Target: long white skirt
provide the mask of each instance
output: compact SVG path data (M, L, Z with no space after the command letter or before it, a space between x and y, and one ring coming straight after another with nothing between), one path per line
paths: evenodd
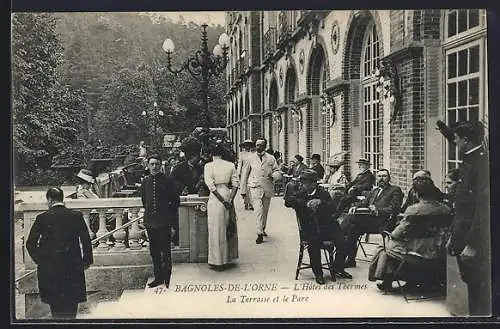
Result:
M229 263L233 259L238 258L238 235L237 231L229 241L227 239L226 230L229 220L229 212L213 193L211 193L207 204L208 226L208 264L213 265L223 265ZM225 185L217 185L217 190L225 199L229 199L230 191Z

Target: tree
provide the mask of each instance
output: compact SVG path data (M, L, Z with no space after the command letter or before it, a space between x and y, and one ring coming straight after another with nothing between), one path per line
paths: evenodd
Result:
M50 14L15 13L12 20L13 124L13 133L16 173L16 179L20 184L27 183L34 183L37 178L33 175L49 168L52 162L52 157L65 147L79 138L79 132L78 128L81 123L81 118L79 114L85 105L81 92L73 90L59 83L58 69L62 61L62 53L63 49L55 29L57 21L55 17ZM27 173L32 173L29 179Z

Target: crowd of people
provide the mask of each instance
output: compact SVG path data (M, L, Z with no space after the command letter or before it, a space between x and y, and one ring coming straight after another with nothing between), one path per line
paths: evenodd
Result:
M162 169L162 160L157 153L145 156L148 174L141 183L140 194L145 211L143 222L147 232L155 277L148 287L164 285L168 288L172 271L171 256L171 240L178 244L178 211L180 196L199 192L200 176L208 190L208 265L218 272L229 267L238 255L238 239L234 201L238 192L244 200L244 211L251 210L255 214L256 244L262 244L268 235L266 231L270 202L275 193L276 183L285 181L284 204L295 211L301 240L307 241L307 249L316 283L325 284L321 256L323 241L331 241L336 249L330 249L330 266L331 280L353 278L345 269L357 266L356 255L361 235L381 233L387 241L373 257L367 276L370 281L380 281L376 286L384 292L391 291L393 280L404 279L408 288L423 289L445 282L446 252L457 257L457 261L463 281L467 283L470 315L479 315L489 313L490 298L489 197L488 153L483 144L484 130L479 123L465 122L454 127L452 144L458 146L461 162L457 169L451 169L446 176L444 193L435 185L428 170L422 169L415 172L411 188L405 195L401 188L391 183L391 172L385 168L371 168L370 160L362 158L357 161L359 173L350 181L344 169L344 153L337 154L327 161L327 170L322 166L320 154L312 154L310 166L306 165L301 155L294 155L288 164L284 163L280 153L267 148L267 141L263 138L243 141L237 163L224 160L222 147L213 148L210 160L200 165L200 148L184 148L184 159L168 170ZM28 251L40 268L51 262L37 256L46 253L45 248L53 248L52 252L64 251L65 240L58 244L43 238L43 227L50 221L59 222L55 206L61 206L62 192L50 189L47 195L50 211L38 216L27 243ZM42 299L60 291L45 283L46 278L39 272ZM87 248L83 257L82 270L92 262ZM424 267L431 277L409 275ZM80 225L74 228L84 242L88 240ZM91 177L82 172L80 178L91 183ZM82 300L81 295L75 294L77 302ZM401 269L402 262L406 262L406 267Z

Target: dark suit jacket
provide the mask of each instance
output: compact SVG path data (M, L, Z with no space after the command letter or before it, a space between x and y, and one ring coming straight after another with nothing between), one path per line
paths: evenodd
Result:
M322 179L324 176L325 171L323 166L319 163L315 165L310 168L315 171L316 171L318 175L318 179Z
M203 173L203 167L198 165L190 167L187 160L186 160L179 163L173 167L169 176L176 182L180 190L179 193L181 193L187 186L188 194L198 194L197 185L200 180Z
M307 167L304 163L300 163L300 165L292 167L289 169L288 174L293 176L294 177L299 177L301 173L303 170L307 169Z
M364 200L355 205L361 207L367 207L370 205L375 205L379 212L379 216L382 216L388 218L392 215L396 215L400 213L402 201L404 196L402 190L397 186L393 185L389 185L384 189L378 197L377 196L380 188L376 188L369 192L369 193L365 200Z
M483 258L488 259L490 254L490 194L489 171L489 156L487 150L481 148L467 155L464 155L463 162L459 167L461 181L457 184L455 202L455 217L452 226L452 231L451 240L454 250L459 254L467 244L477 251L478 256Z
M40 296L42 301L49 304L56 302L67 302L78 303L86 301L86 287L84 267L93 263L92 247L88 229L81 212L71 210L61 205L55 205L45 212L37 216L29 234L26 244L27 251L38 266L38 281Z
M164 175L162 172L156 175L147 175L141 185L140 192L143 205L145 209L144 218L144 226L147 228L156 228L172 224L177 217L177 212L180 202L180 193L173 179Z
M349 194L352 196L357 196L361 194L361 192L368 191L370 191L375 183L375 177L371 171L367 170L361 173L360 173L356 176L354 180L347 184L346 188L347 192L352 186L353 187L353 191Z
M291 190L285 197L285 206L294 209L302 228L301 233L303 238L310 239L315 239L330 240L335 239L335 234L341 232L338 223L332 216L337 207L337 205L332 200L328 192L318 186L314 194L310 195L306 193L299 187L293 194ZM315 214L311 209L307 207L307 202L313 199L318 199L322 201Z

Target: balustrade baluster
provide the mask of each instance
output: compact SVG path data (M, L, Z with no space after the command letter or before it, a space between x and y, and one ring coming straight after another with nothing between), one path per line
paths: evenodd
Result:
M98 210L99 218L99 228L96 234L97 237L99 238L103 236L109 232L107 229L106 224L106 215L107 211L104 209L100 209ZM110 248L107 244L107 238L106 238L99 240L99 244L96 249L98 251L106 251Z
M95 233L92 231L90 221L90 210L88 209L83 209L85 210L81 210L82 214L83 214L84 220L87 226L88 230L91 240L95 238Z
M119 230L113 233L113 238L115 239L115 243L112 249L110 250L115 251L120 251L125 249L124 238L125 240L126 233L124 229ZM123 225L123 218L124 210L122 209L116 209L116 214L115 218L116 218L115 222L116 224L115 228L117 228Z
M136 220L131 226L131 228L129 232L129 245L130 249L134 250L138 250L142 248L142 246L139 242L139 240L141 235L141 231L139 228L138 223ZM139 208L131 208L129 209L130 215L130 219L131 221L136 219L139 215Z

